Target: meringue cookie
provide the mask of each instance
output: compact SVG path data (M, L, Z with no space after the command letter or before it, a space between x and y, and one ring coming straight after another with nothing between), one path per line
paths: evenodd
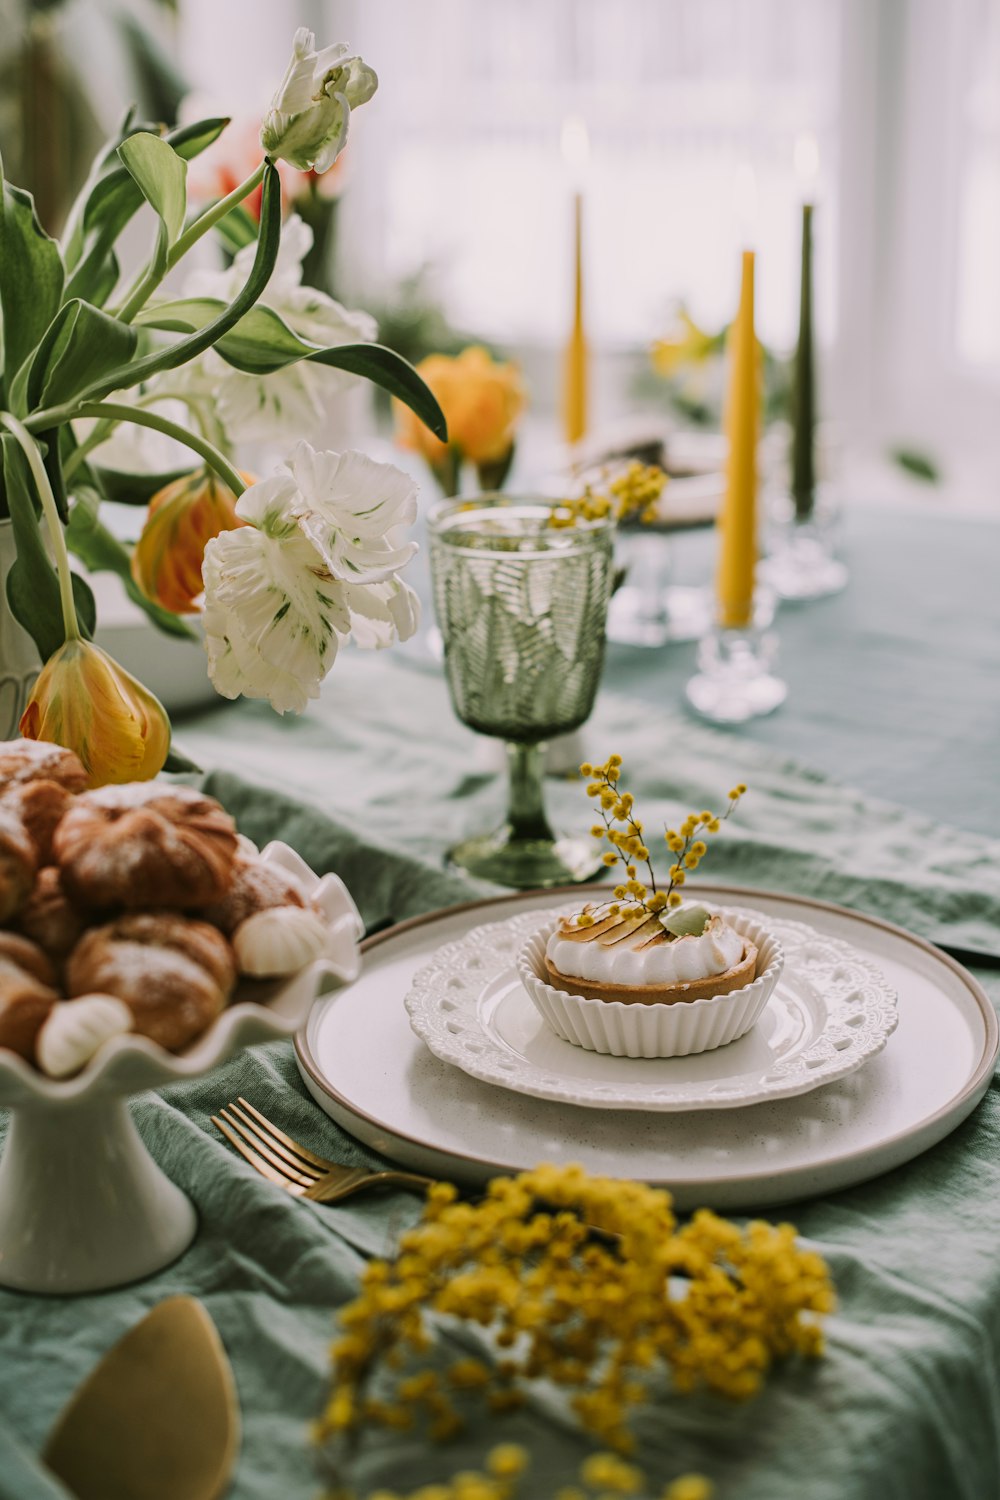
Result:
M230 937L241 973L257 977L280 977L294 974L326 951L330 937L326 923L318 913L307 908L286 906L269 908L255 913L241 922Z
M118 998L103 994L90 994L54 1005L39 1032L35 1048L38 1065L43 1072L54 1078L64 1078L80 1071L107 1041L132 1029L132 1014L128 1006Z

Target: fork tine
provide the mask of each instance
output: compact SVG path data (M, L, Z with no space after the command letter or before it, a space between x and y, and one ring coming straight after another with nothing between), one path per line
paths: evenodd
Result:
M241 1096L238 1101L260 1126L264 1127L270 1136L301 1158L303 1162L310 1164L323 1172L337 1169L337 1164L315 1154L285 1134L245 1099Z
M251 1132L250 1139L256 1138L261 1144L261 1148L287 1173L290 1167L291 1172L311 1181L322 1175L322 1171L296 1156L282 1144L280 1140L258 1123L238 1105L232 1103L227 1106L229 1116L247 1128L243 1133Z
M254 1150L222 1119L212 1115L211 1121L245 1159L263 1176L269 1181L297 1194L303 1192L302 1188L274 1169Z
M250 1131L227 1109L222 1109L220 1113L221 1118L248 1143L251 1148L266 1161L287 1181L303 1187L309 1186L313 1180L288 1165L272 1152L268 1145Z

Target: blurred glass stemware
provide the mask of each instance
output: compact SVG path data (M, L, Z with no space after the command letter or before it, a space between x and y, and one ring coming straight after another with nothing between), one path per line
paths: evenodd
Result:
M581 727L592 711L604 660L606 614L611 583L614 527L611 518L553 526L554 500L490 495L438 504L429 517L431 570L436 614L443 638L445 670L455 713L471 730L505 741L509 774L507 817L497 830L465 840L449 852L449 861L478 877L522 890L585 880L601 866L600 854L592 837L557 837L549 823L544 809L543 752L546 741Z
M637 521L619 528L616 546L616 562L622 570L622 580L611 600L608 617L608 640L621 644L658 648L669 641L678 642L699 640L711 626L713 617L713 595L708 586L686 586L672 583L674 538Z

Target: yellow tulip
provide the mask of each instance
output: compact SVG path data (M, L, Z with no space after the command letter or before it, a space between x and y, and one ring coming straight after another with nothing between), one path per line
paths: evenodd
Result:
M22 737L58 744L75 751L88 771L91 787L154 778L163 767L171 742L168 716L157 698L101 649L84 640L73 638L66 641L43 666L20 722Z
M174 614L196 613L196 598L203 592L202 565L206 543L221 532L243 525L235 510L237 500L231 489L211 471L202 468L165 486L151 500L144 528L133 553L132 572L136 584L148 598ZM254 482L252 475L243 475L248 484Z
M470 346L455 358L437 354L428 356L415 367L440 403L448 425L449 445L473 464L492 464L509 453L515 438L517 424L526 404L526 391L517 365L494 361L482 346ZM444 462L449 447L439 441L409 409L396 401L397 438L401 446L420 453L432 466Z

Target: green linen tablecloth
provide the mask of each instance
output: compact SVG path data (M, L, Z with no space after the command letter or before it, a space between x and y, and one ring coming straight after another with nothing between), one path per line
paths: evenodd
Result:
M775 624L779 647L778 669L789 685L789 697L778 713L730 732L742 741L749 739L797 759L867 793L918 809L944 822L1000 838L1000 800L996 786L1000 741L1000 591L995 584L1000 555L1000 526L994 518L949 515L932 489L924 503L877 504L858 494L844 507L843 552L851 574L848 588L834 597L781 608ZM611 644L605 681L657 708L681 703L685 682L695 670L697 646L683 643L652 651ZM701 528L669 538L666 559L675 583L702 584L713 575L716 533ZM425 598L429 590L426 550L415 559L410 571Z
M840 1298L824 1362L780 1368L755 1402L737 1408L717 1398L664 1396L639 1417L640 1458L656 1485L690 1469L711 1477L719 1500L984 1500L1000 1493L1000 1102L995 1083L973 1118L926 1156L865 1186L782 1211L829 1260ZM145 1284L100 1296L52 1300L0 1293L0 1500L52 1500L64 1492L44 1474L35 1455L63 1403L107 1348L161 1298L182 1291L201 1297L218 1326L234 1366L245 1425L233 1500L307 1500L320 1489L306 1430L324 1400L334 1314L353 1293L364 1256L387 1250L416 1207L403 1195L372 1197L338 1209L299 1204L255 1175L213 1131L208 1114L240 1093L256 1101L294 1136L343 1161L373 1160L305 1097L288 1043L245 1052L210 1077L136 1100L138 1124L155 1157L198 1204L198 1240L177 1264ZM370 925L467 897L473 888L441 870L439 854L454 835L488 824L500 810L498 784L474 765L470 737L453 721L441 682L392 661L350 655L338 665L320 704L301 721L280 721L259 705L242 704L184 724L179 739L206 769L205 783L258 843L277 836L290 842L320 871L335 869L346 878ZM1000 843L937 825L910 809L872 801L745 738L714 733L627 697L606 693L584 738L587 756L620 751L648 822L717 801L735 779L746 779L752 791L711 851L711 876L837 900L896 920L926 935L985 952L1000 953ZM523 1440L535 1456L527 1497L547 1497L570 1478L588 1448L557 1394L542 1388L517 1416L480 1425L449 1449L435 1450L412 1438L379 1439L363 1462L359 1492L385 1484L403 1489L476 1464L490 1441ZM580 783L551 781L552 809L564 824L590 823ZM979 977L1000 1000L1000 975L985 966Z

